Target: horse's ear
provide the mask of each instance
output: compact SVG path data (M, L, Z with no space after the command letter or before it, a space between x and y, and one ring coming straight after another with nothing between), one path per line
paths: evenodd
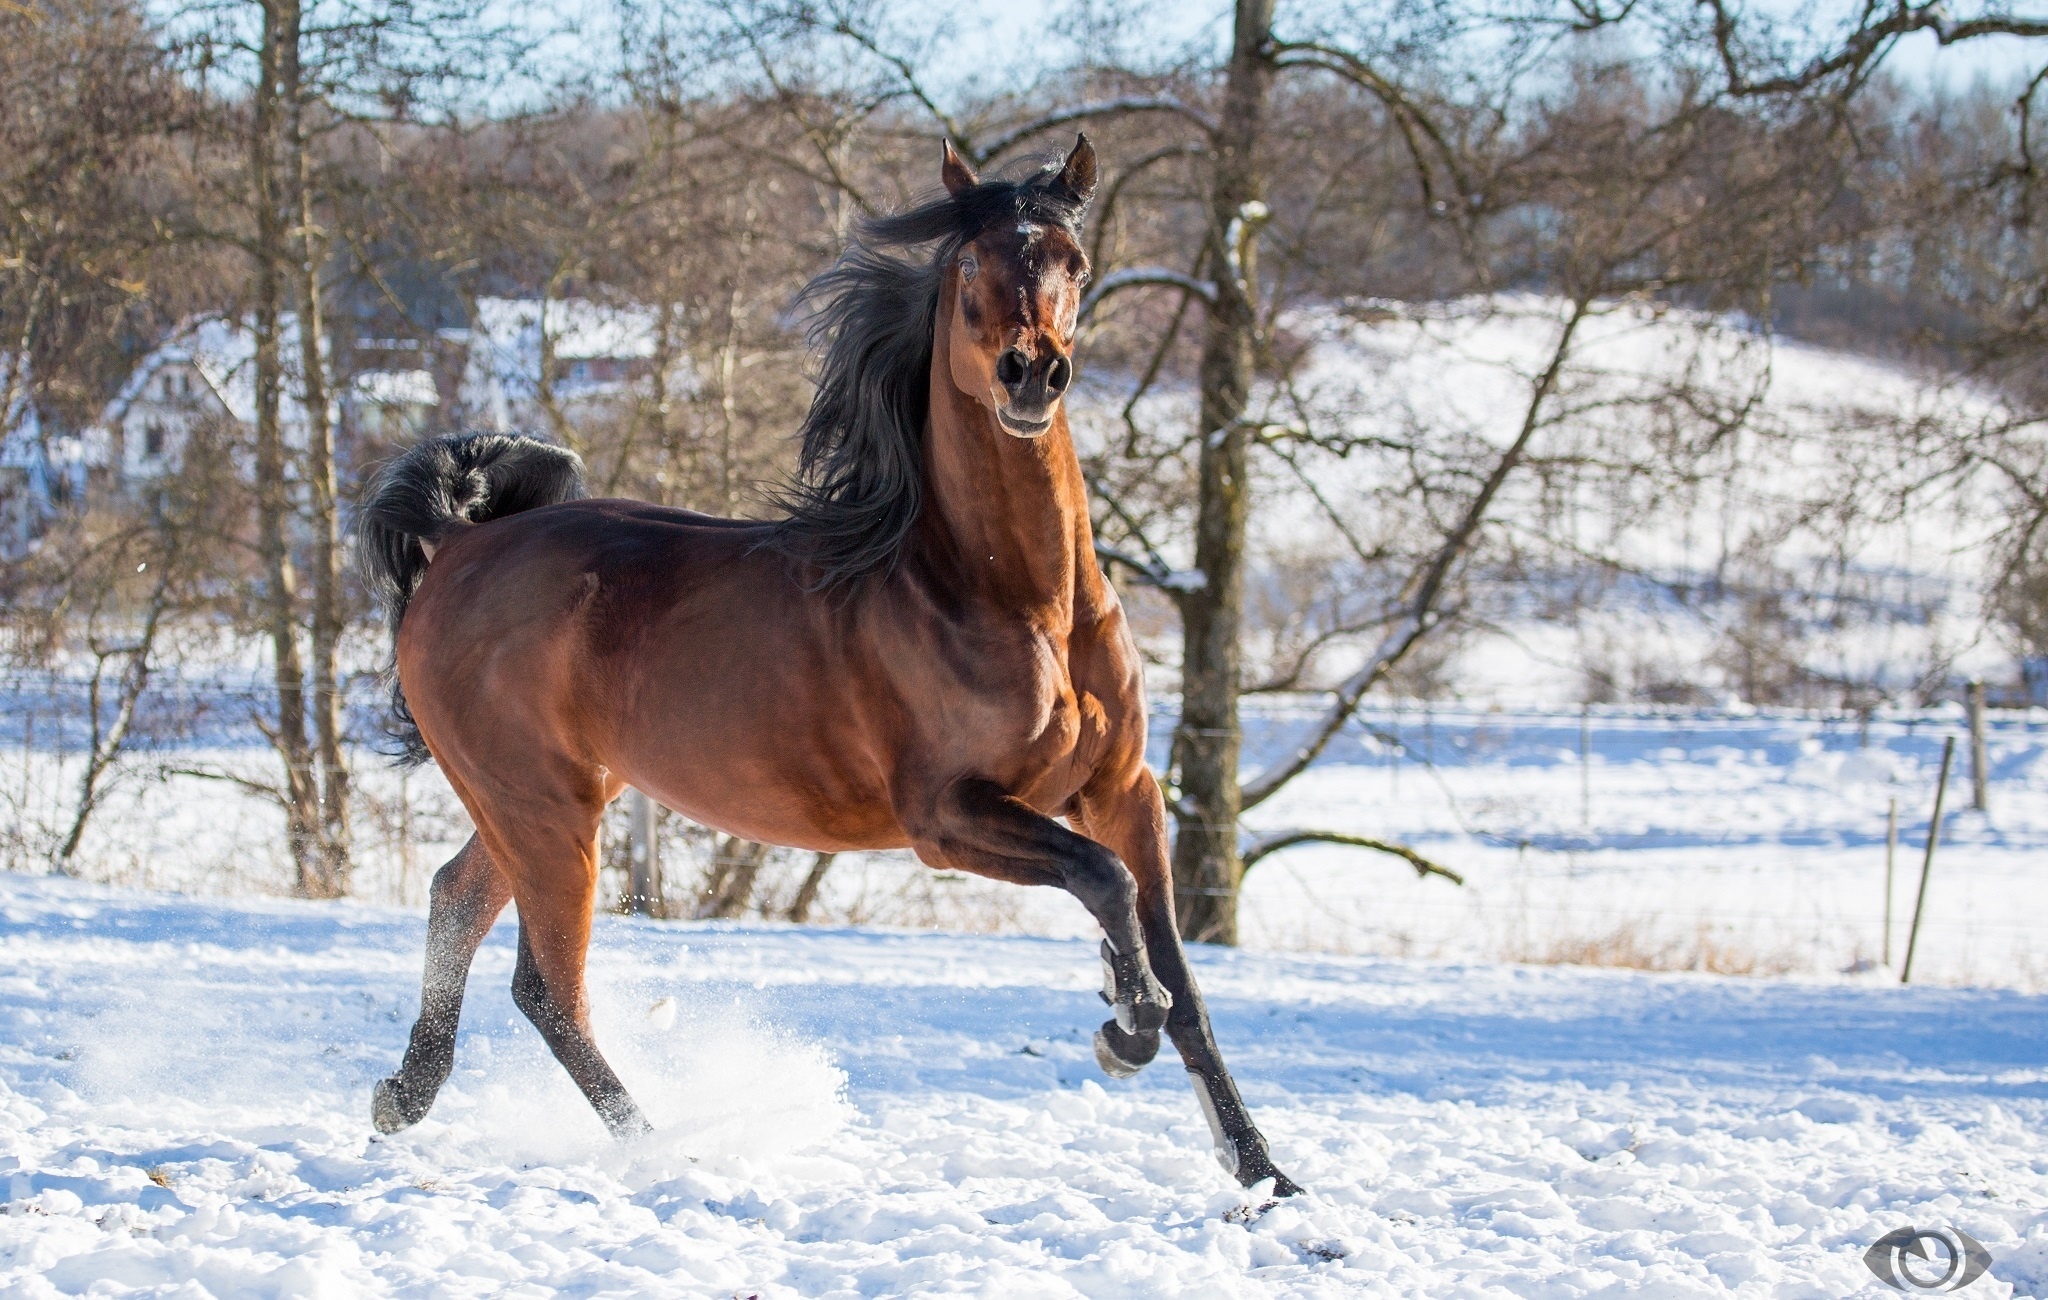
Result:
M947 139L943 143L942 176L943 183L950 194L958 196L979 183L979 177L957 153L951 140Z
M1077 204L1086 204L1091 198L1097 185L1097 162L1095 150L1085 134L1081 132L1052 187Z

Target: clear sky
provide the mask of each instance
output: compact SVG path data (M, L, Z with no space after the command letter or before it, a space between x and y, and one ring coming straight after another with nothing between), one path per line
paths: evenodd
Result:
M891 0L886 9L910 30L934 30L943 34L936 43L932 72L961 90L976 82L986 88L1027 84L1039 73L1089 56L1132 63L1169 62L1199 48L1219 56L1229 37L1230 4L1223 0L959 0L937 7L925 0ZM2048 40L1984 37L1942 49L1931 34L1921 33L1898 42L1885 66L1903 79L1924 84L1931 80L1959 89L1980 78L2003 84L2031 75L2048 59ZM1754 0L1744 8L1782 23L1789 32L1804 30L1817 44L1841 29L1861 6L1854 0ZM1341 0L1279 0L1276 26L1286 35L1291 26L1311 26L1344 7ZM1949 6L1954 17L1967 17L1993 6L1962 0ZM2048 18L2048 0L2035 7ZM1490 7L1475 1L1474 11Z
M889 28L891 48L917 51L916 63L931 87L949 99L1024 88L1050 70L1083 61L1116 62L1138 67L1171 65L1193 55L1210 62L1221 55L1229 37L1229 0L945 0L880 0L877 10ZM616 55L615 0L478 0L474 10L543 38L546 64L558 74L588 74ZM1965 88L1980 78L1998 86L2015 85L2048 60L2048 42L1989 37L1942 49L1928 33L1900 41L1885 65L1907 82ZM1749 0L1748 11L1777 21L1784 36L1804 35L1817 48L1858 9L1856 0ZM1278 27L1285 34L1346 26L1336 15L1351 7L1344 0L1279 0ZM252 7L216 0L144 0L150 11L176 29ZM1951 10L1962 18L1990 7L1978 0L1957 0ZM313 0L313 9L351 7L362 0ZM506 83L503 96L516 101L527 92ZM658 8L661 0L637 0L642 9ZM716 13L721 6L706 2L699 12ZM1475 13L1495 0L1472 0ZM2048 0L2033 5L2048 17Z

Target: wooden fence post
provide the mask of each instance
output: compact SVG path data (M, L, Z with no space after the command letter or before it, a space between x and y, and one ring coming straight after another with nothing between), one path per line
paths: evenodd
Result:
M662 889L654 801L635 787L629 791L630 852L629 910L632 914L652 917L660 915Z
M1967 687L1967 710L1972 749L1973 807L1979 811L1988 811L1988 784L1989 780L1985 728L1985 686L1981 680L1972 680Z
M1893 907L1894 895L1895 859L1898 835L1897 800L1895 796L1888 803L1886 850L1885 856L1884 923L1882 950L1882 962L1888 968L1892 961Z
M1901 985L1909 983L1934 858L1937 847L1946 788L1950 772L1955 743L1952 735L1945 738L1943 754L1932 817L1928 828L1922 872L1901 975Z
M1591 705L1589 701L1582 704L1580 724L1579 749L1581 785L1581 829L1590 829L1590 715Z

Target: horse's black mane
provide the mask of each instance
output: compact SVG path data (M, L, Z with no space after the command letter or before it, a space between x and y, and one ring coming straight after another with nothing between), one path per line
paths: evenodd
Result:
M943 195L898 214L865 220L836 264L809 282L797 301L814 307L807 337L824 352L816 393L804 423L798 473L777 497L789 517L777 525L770 545L812 566L821 589L892 568L921 508L923 439L939 292L946 267L962 247L998 221L1035 222L1075 229L1086 201L1059 184L1059 163L1053 162L1020 179L983 181L956 195ZM928 257L904 256L935 244Z

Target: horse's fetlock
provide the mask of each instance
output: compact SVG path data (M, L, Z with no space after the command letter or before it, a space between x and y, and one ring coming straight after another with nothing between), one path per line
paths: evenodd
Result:
M1151 970L1147 953L1141 941L1131 953L1119 952L1106 937L1100 947L1104 974L1103 1001L1111 1006L1117 1024L1128 1034L1155 1033L1166 1024L1173 1002L1172 996Z

